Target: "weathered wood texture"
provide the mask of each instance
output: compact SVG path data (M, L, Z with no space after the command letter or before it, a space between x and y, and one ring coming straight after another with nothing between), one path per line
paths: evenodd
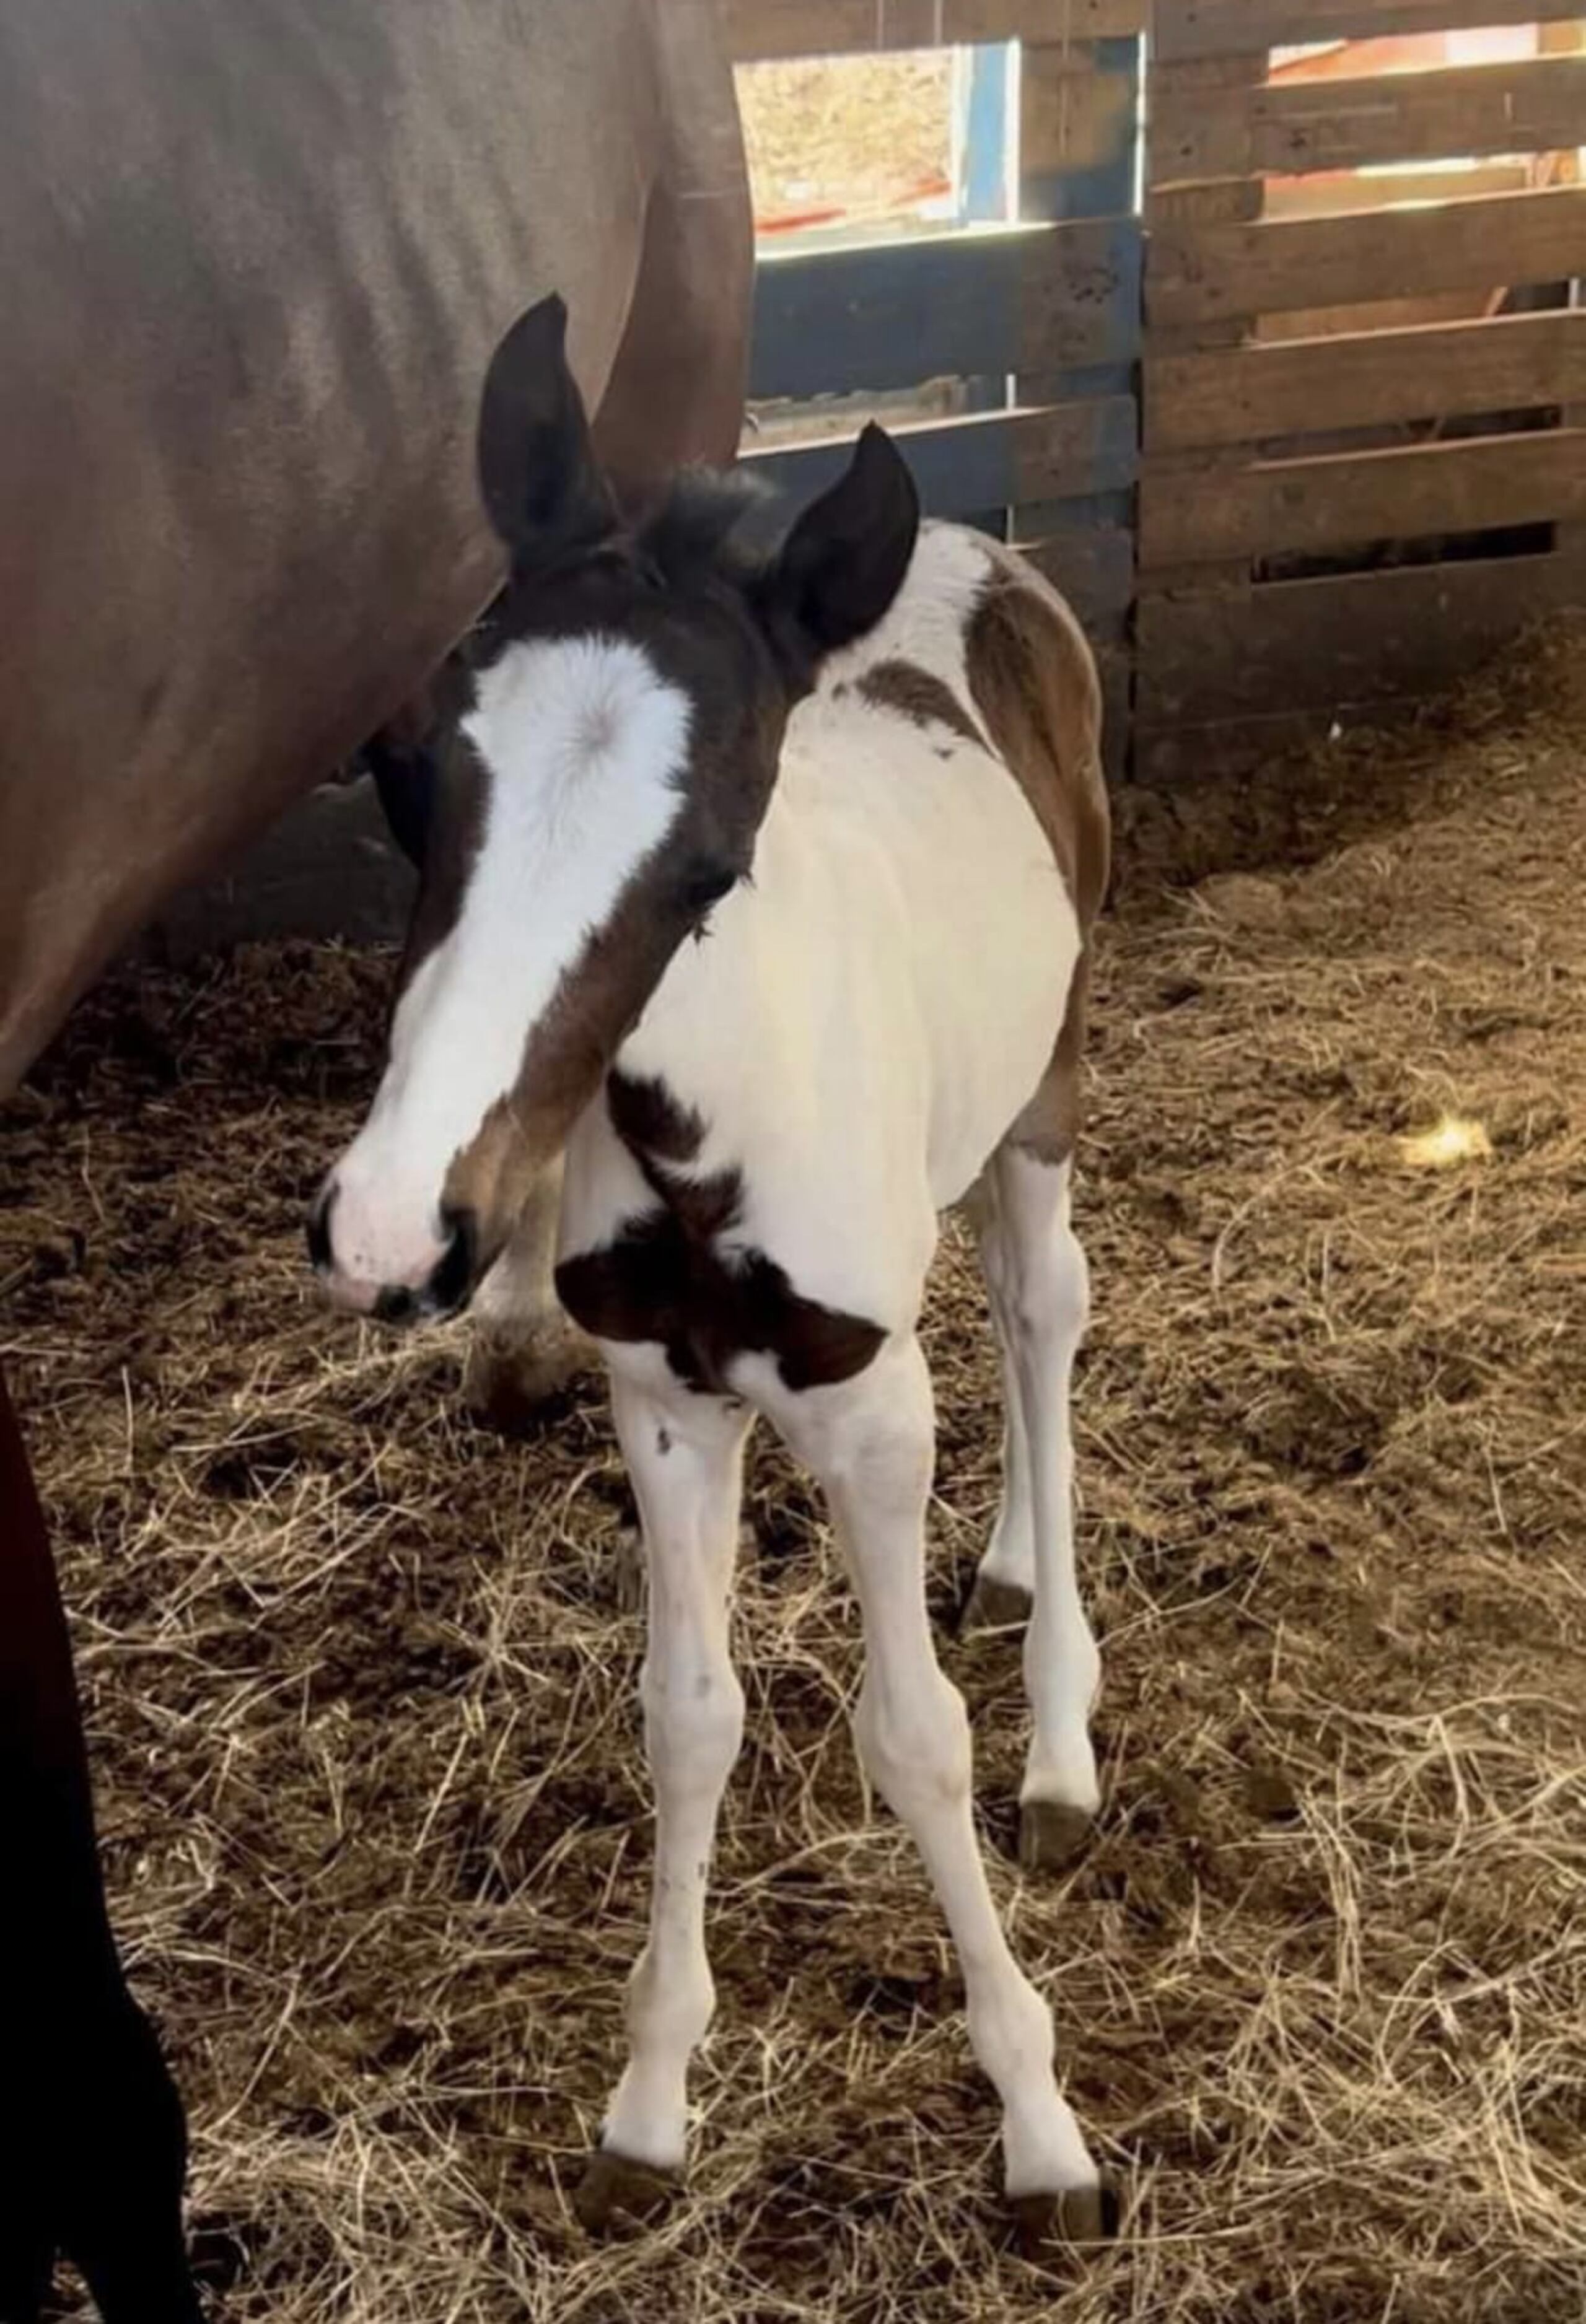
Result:
M1145 727L1376 702L1427 690L1462 677L1529 621L1575 601L1581 576L1569 559L1545 555L1268 585L1223 595L1144 598L1139 607L1139 715Z
M975 415L937 425L897 429L893 438L909 463L927 510L936 515L964 516L1027 502L1053 501L1126 490L1135 482L1138 457L1135 406L1130 397L1096 397L1035 410ZM804 499L834 481L852 454L850 438L828 438L745 456L754 470Z
M1152 25L1155 54L1163 61L1221 56L1337 39L1356 39L1568 20L1581 14L1580 0L1156 0Z
M1372 78L1259 85L1245 92L1188 92L1164 102L1153 119L1153 172L1157 183L1262 173L1280 174L1351 170L1379 163L1547 150L1576 143L1586 133L1586 60L1565 55L1417 73L1397 72Z
M1586 308L1572 310L1154 356L1146 369L1144 432L1148 452L1250 444L1348 425L1359 427L1586 401Z
M1153 237L1147 279L1147 327L1197 326L1221 319L1374 301L1446 290L1545 282L1586 272L1586 185L1449 201L1440 207L1159 230Z
M1140 493L1139 556L1143 571L1210 558L1258 558L1282 551L1314 552L1376 542L1527 525L1586 514L1586 430L1572 429L1253 465L1233 474L1221 467L1203 493L1195 469L1148 469Z
M721 0L731 53L741 61L995 42L1078 40L1142 32L1150 12L1150 0Z
M1349 198L1315 216L1265 217L1268 179L1568 146L1586 136L1586 61L1555 37L1542 59L1315 81L1267 80L1269 45L1574 18L1581 7L1504 0L1157 0L1147 166L1148 245L1136 640L1135 770L1148 779L1186 779L1197 765L1241 766L1353 712L1392 708L1458 678L1534 619L1586 596L1581 529L1586 512L1586 311L1405 324L1416 301L1468 294L1472 301L1586 273L1586 189L1572 185L1458 198L1458 180L1416 180L1425 207L1405 202L1403 178L1349 182ZM1456 536L1537 537L1555 544L1539 554L1423 561ZM1290 556L1366 567L1293 581L1256 581L1259 560ZM1335 333L1266 343L1256 336L1267 318L1314 316L1341 309ZM1505 430L1509 414L1528 415L1526 431Z
M962 233L770 258L758 270L751 392L755 398L796 397L908 386L935 377L1050 371L1130 360L1139 344L1140 239L1136 220L1100 218Z

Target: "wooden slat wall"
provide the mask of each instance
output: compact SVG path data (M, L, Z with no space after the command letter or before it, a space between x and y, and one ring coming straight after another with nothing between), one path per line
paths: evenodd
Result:
M911 466L927 509L936 515L961 517L1025 503L1047 503L1122 491L1133 485L1137 471L1136 409L1132 396L1096 397L1033 410L986 414L891 431ZM817 441L747 453L745 461L761 474L805 497L835 481L851 455L850 438L830 437Z
M1586 60L1565 55L1416 73L1396 72L1370 78L1295 82L1258 89L1253 95L1203 93L1163 107L1153 120L1153 162L1158 183L1253 173L1290 174L1354 169L1392 161L1540 151L1572 144L1586 134Z
M1194 326L1222 320L1490 286L1537 283L1586 272L1586 187L1566 187L1450 201L1441 206L1161 230L1153 236L1147 289L1148 321L1154 326Z
M737 59L853 53L941 42L1022 42L1019 221L1016 226L765 256L759 270L750 393L762 401L889 394L937 379L1013 380L1014 407L898 431L928 512L989 522L1019 539L1069 594L1104 659L1113 761L1121 765L1130 724L1127 635L1134 593L1133 493L1139 464L1138 365L1142 317L1141 231L1135 201L1142 32L1150 0L724 0L724 13ZM818 490L847 456L849 436L824 434L807 442L744 448L747 459L802 496Z
M1137 35L1145 30L1151 0L719 0L731 52L738 62L945 45Z
M1059 235L1105 234L1139 266L1142 234L1135 206L1143 43L1135 34L1140 20L1093 21L1087 28L1067 0L1047 0L1039 36L1026 35L1020 69L1019 207L1024 220L1073 221L1088 216L1094 224L1055 223L1045 230ZM1027 484L1010 498L1010 532L1074 604L1097 651L1103 688L1103 749L1109 768L1119 773L1126 767L1132 730L1133 491L1137 468L1132 459L1126 471L1085 485L1071 467L1056 492ZM1074 366L1093 366L1090 394L1126 416L1137 441L1140 309L1129 345L1114 344L1110 374L1086 348L1082 300L1065 295L1052 315L1055 327L1014 370L1020 401L1035 403L1069 392Z
M1571 20L1581 14L1580 0L1157 0L1153 14L1152 34L1156 59L1162 62L1262 52L1277 46Z
M1381 180L1379 208L1272 219L1262 217L1265 178L1550 148L1586 140L1586 62L1563 36L1538 60L1302 83L1268 79L1271 45L1577 18L1581 0L1157 0L1148 117L1142 466L1139 498L1135 764L1145 776L1244 761L1304 724L1431 692L1542 613L1586 595L1586 309L1558 311L1370 328L1372 305L1464 294L1476 306L1505 289L1586 276L1586 186L1462 198L1394 208L1398 180ZM1347 314L1333 336L1262 341L1263 318ZM1508 529L1529 553L1466 558L1458 544ZM1268 577L1299 557L1359 567L1298 581ZM1523 415L1526 432L1503 432L1502 415Z
M765 399L892 393L941 377L1014 378L1017 406L901 432L928 508L973 519L1005 508L1011 536L1071 595L1107 669L1114 753L1127 727L1141 772L1237 758L1305 723L1432 689L1534 614L1586 596L1586 309L1405 326L1403 308L1586 275L1586 185L1459 197L1457 179L1419 177L1413 204L1384 178L1378 208L1358 208L1367 178L1332 215L1264 217L1265 180L1497 152L1545 152L1586 134L1586 61L1572 33L1586 0L724 0L734 51L742 60L1021 39L1021 225L770 258L760 270L752 392ZM1271 45L1539 22L1551 27L1539 59L1309 83L1268 79ZM845 456L845 439L828 436L757 456L797 492L815 491ZM1437 541L1536 527L1554 546L1516 558L1438 558ZM1152 35L1145 194L1146 257L1134 198L1142 28ZM1364 569L1305 580L1274 579L1296 557L1352 559ZM1272 332L1333 309L1351 318L1330 336L1279 339ZM1391 327L1371 328L1372 302L1398 302ZM1527 414L1527 432L1498 432L1498 414ZM1434 561L1394 566L1394 542Z
M1586 308L1549 313L1497 318L1483 324L1430 325L1157 355L1147 367L1145 428L1148 442L1157 453L1203 447L1260 445L1264 440L1320 433L1336 425L1341 413L1360 427L1586 401Z
M752 397L798 397L909 386L922 380L961 374L1032 374L1133 361L1140 340L1140 236L1133 219L1088 219L1031 228L988 229L763 259L758 271L751 391Z

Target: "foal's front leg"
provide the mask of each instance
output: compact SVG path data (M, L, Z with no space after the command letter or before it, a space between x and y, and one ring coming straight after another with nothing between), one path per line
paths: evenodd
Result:
M628 2010L630 2053L576 2203L586 2225L599 2227L614 2209L645 2209L659 2193L654 2174L679 2174L685 2162L687 2066L714 2013L715 1989L703 1939L705 1889L719 1805L742 1739L744 1698L729 1657L727 1600L738 1527L747 1416L740 1406L683 1390L655 1392L616 1376L613 1381L613 1413L640 1511L649 1575L649 1636L641 1684L647 1755L655 1786L655 1861L649 1939L631 1978Z
M964 1973L969 2033L976 2057L1000 2096L1006 2190L1028 2231L1093 2239L1107 2230L1110 2209L1077 2124L1056 2084L1051 2014L1010 1953L989 1886L973 1821L971 1730L963 1700L936 1663L925 1596L925 1522L934 1461L934 1406L928 1373L917 1340L888 1347L870 1369L847 1385L782 1400L775 1414L798 1456L816 1471L827 1491L862 1611L867 1661L853 1725L865 1770L916 1840L953 1934Z

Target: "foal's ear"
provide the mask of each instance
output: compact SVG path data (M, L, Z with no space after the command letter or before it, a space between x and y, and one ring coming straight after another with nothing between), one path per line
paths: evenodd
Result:
M875 626L887 613L903 583L917 538L920 512L917 491L908 466L889 435L873 422L865 426L844 476L805 511L794 525L764 585L763 606L772 629L797 650L817 658L855 641Z
M510 328L492 356L483 392L475 454L482 497L493 529L517 562L551 543L598 539L616 522L613 501L594 451L585 404L566 357L567 306L559 295L552 294L526 311Z

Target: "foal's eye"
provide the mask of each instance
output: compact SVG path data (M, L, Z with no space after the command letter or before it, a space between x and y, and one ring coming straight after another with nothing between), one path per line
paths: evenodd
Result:
M717 862L701 861L691 865L684 875L680 892L682 904L692 916L705 912L725 897L736 884L737 873L731 868Z

